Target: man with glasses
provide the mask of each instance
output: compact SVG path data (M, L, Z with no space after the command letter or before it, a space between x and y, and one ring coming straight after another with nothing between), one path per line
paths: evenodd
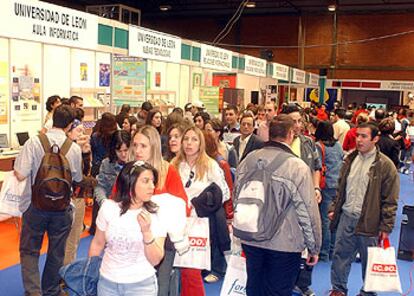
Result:
M257 134L260 139L264 142L270 141L269 140L269 125L271 121L276 114L276 112L275 105L273 101L269 101L265 103L265 109L266 121L261 123L258 128L257 130Z
M242 117L240 121L240 129L241 135L236 138L233 143L236 152L237 158L237 164L241 162L251 151L258 149L263 148L264 142L257 136L253 134L254 130L255 122L254 117L249 113L245 113Z

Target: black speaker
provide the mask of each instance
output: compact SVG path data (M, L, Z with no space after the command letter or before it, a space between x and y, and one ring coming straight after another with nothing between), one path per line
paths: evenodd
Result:
M257 91L251 91L251 103L256 104L260 103L259 102L259 92Z
M398 252L397 258L402 260L413 261L414 259L414 206L407 206L407 205L403 207L403 214L407 216L401 223L400 237L399 241Z
M321 68L319 71L319 75L322 76L327 76L327 70L328 72L327 68Z
M271 62L269 61L273 61L274 55L273 50L267 49L261 49L260 52L260 58L265 59L265 60Z

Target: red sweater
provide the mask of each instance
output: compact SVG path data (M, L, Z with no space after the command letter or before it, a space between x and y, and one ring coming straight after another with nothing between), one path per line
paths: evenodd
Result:
M356 132L357 128L355 127L353 128L351 128L347 133L344 139L343 145L343 149L344 151L348 151L352 150L356 148Z

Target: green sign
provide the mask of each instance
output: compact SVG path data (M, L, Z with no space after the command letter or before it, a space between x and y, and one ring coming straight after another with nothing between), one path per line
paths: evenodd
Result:
M217 116L219 115L219 87L200 87L200 94L199 98L201 102L203 102L204 105L206 109L206 111L212 115Z

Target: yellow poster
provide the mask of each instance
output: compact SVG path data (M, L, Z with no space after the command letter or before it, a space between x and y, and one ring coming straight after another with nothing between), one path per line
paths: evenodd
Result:
M8 122L8 110L7 110L9 98L8 75L8 66L7 62L0 61L0 124L7 124Z

